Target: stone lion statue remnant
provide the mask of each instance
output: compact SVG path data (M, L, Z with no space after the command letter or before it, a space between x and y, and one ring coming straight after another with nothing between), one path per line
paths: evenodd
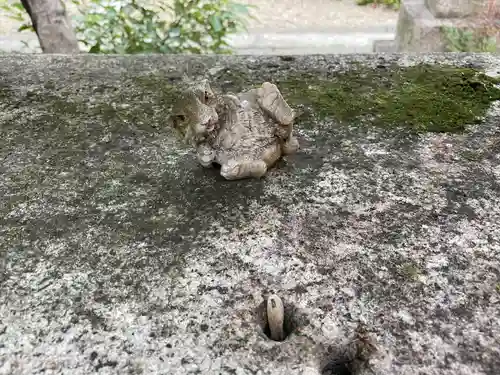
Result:
M298 140L293 136L293 122L296 115L284 99L276 85L266 82L259 87L237 94L215 94L207 79L191 81L184 76L182 92L174 102L168 122L185 141L190 143L196 148L198 162L205 168L209 168L216 164L221 166L220 174L227 180L233 180L247 178L261 178L282 156L295 153L299 148Z

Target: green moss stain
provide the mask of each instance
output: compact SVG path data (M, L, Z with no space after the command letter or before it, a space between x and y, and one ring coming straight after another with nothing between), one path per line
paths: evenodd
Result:
M303 105L311 109L307 121L303 121L303 126L314 125L314 118L331 118L345 124L367 123L388 128L405 127L409 130L419 132L460 132L483 117L493 101L500 100L500 90L495 86L500 80L489 77L477 70L443 65L429 65L423 64L410 67L395 66L372 68L357 64L353 64L348 72L328 72L322 76L303 72L293 72L275 80L272 73L267 76L255 77L242 70L232 69L225 70L217 77L223 89L242 90L259 85L266 80L276 83L289 103L295 107Z
M396 67L373 69L363 68L333 75L326 80L311 76L304 79L291 77L279 84L284 96L292 105L303 104L311 106L314 113L322 117L330 117L344 123L367 121L377 126L389 127L404 126L418 132L459 132L464 130L467 125L475 122L484 115L493 101L500 100L500 90L494 85L500 81L471 69L437 66L419 65L412 67Z

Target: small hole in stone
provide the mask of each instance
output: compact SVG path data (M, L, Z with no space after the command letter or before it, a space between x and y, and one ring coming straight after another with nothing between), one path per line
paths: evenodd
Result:
M284 309L283 332L283 340L276 340L279 341L283 341L287 339L291 334L296 332L300 328L309 323L306 317L298 311L298 310L293 304L287 303L283 298L282 300ZM267 317L267 295L263 302L256 308L257 322L263 334L272 341L271 333Z
M371 336L365 325L360 323L356 329L352 337L345 343L339 346L332 346L328 347L327 354L320 367L321 375L358 375L367 371L371 373L379 373L370 368L369 362L370 358L378 352L379 348L376 342L375 337Z
M341 356L330 360L322 367L321 371L321 375L355 375L353 369L353 361L346 356Z

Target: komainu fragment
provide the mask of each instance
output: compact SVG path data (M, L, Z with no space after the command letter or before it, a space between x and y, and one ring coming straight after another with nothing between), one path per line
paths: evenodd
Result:
M299 148L298 140L293 136L293 123L296 115L284 99L276 85L266 82L259 87L237 94L215 94L207 79L191 81L184 77L182 93L174 103L168 122L183 139L195 147L198 161L204 168L211 168L215 163L221 166L220 174L227 180L234 180L246 178L261 178L282 156L295 153Z

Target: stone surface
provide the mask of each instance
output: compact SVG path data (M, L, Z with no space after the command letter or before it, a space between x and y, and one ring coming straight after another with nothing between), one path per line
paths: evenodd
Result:
M455 18L471 16L481 10L484 10L490 0L424 0L427 7L433 15L439 18Z
M499 75L500 56L437 54L416 56L386 55L285 57L145 56L126 57L96 56L0 55L0 346L0 374L288 374L320 374L320 366L347 347L346 341L361 320L371 329L383 355L372 360L376 375L495 375L500 367L500 111L498 105L479 123L463 134L425 134L410 137L378 128L343 125L324 119L308 124L299 121L295 127L303 148L262 180L227 181L198 166L193 155L178 144L164 124L169 104L157 102L156 87L146 90L139 78L163 77L166 84L178 81L187 64L192 75L200 73L228 88L236 83L224 78L234 67L245 67L258 82L272 75L276 81L291 71L323 75L364 65L384 67L422 62L474 66ZM272 342L264 336L258 314L264 295L277 291L297 328L284 342Z

